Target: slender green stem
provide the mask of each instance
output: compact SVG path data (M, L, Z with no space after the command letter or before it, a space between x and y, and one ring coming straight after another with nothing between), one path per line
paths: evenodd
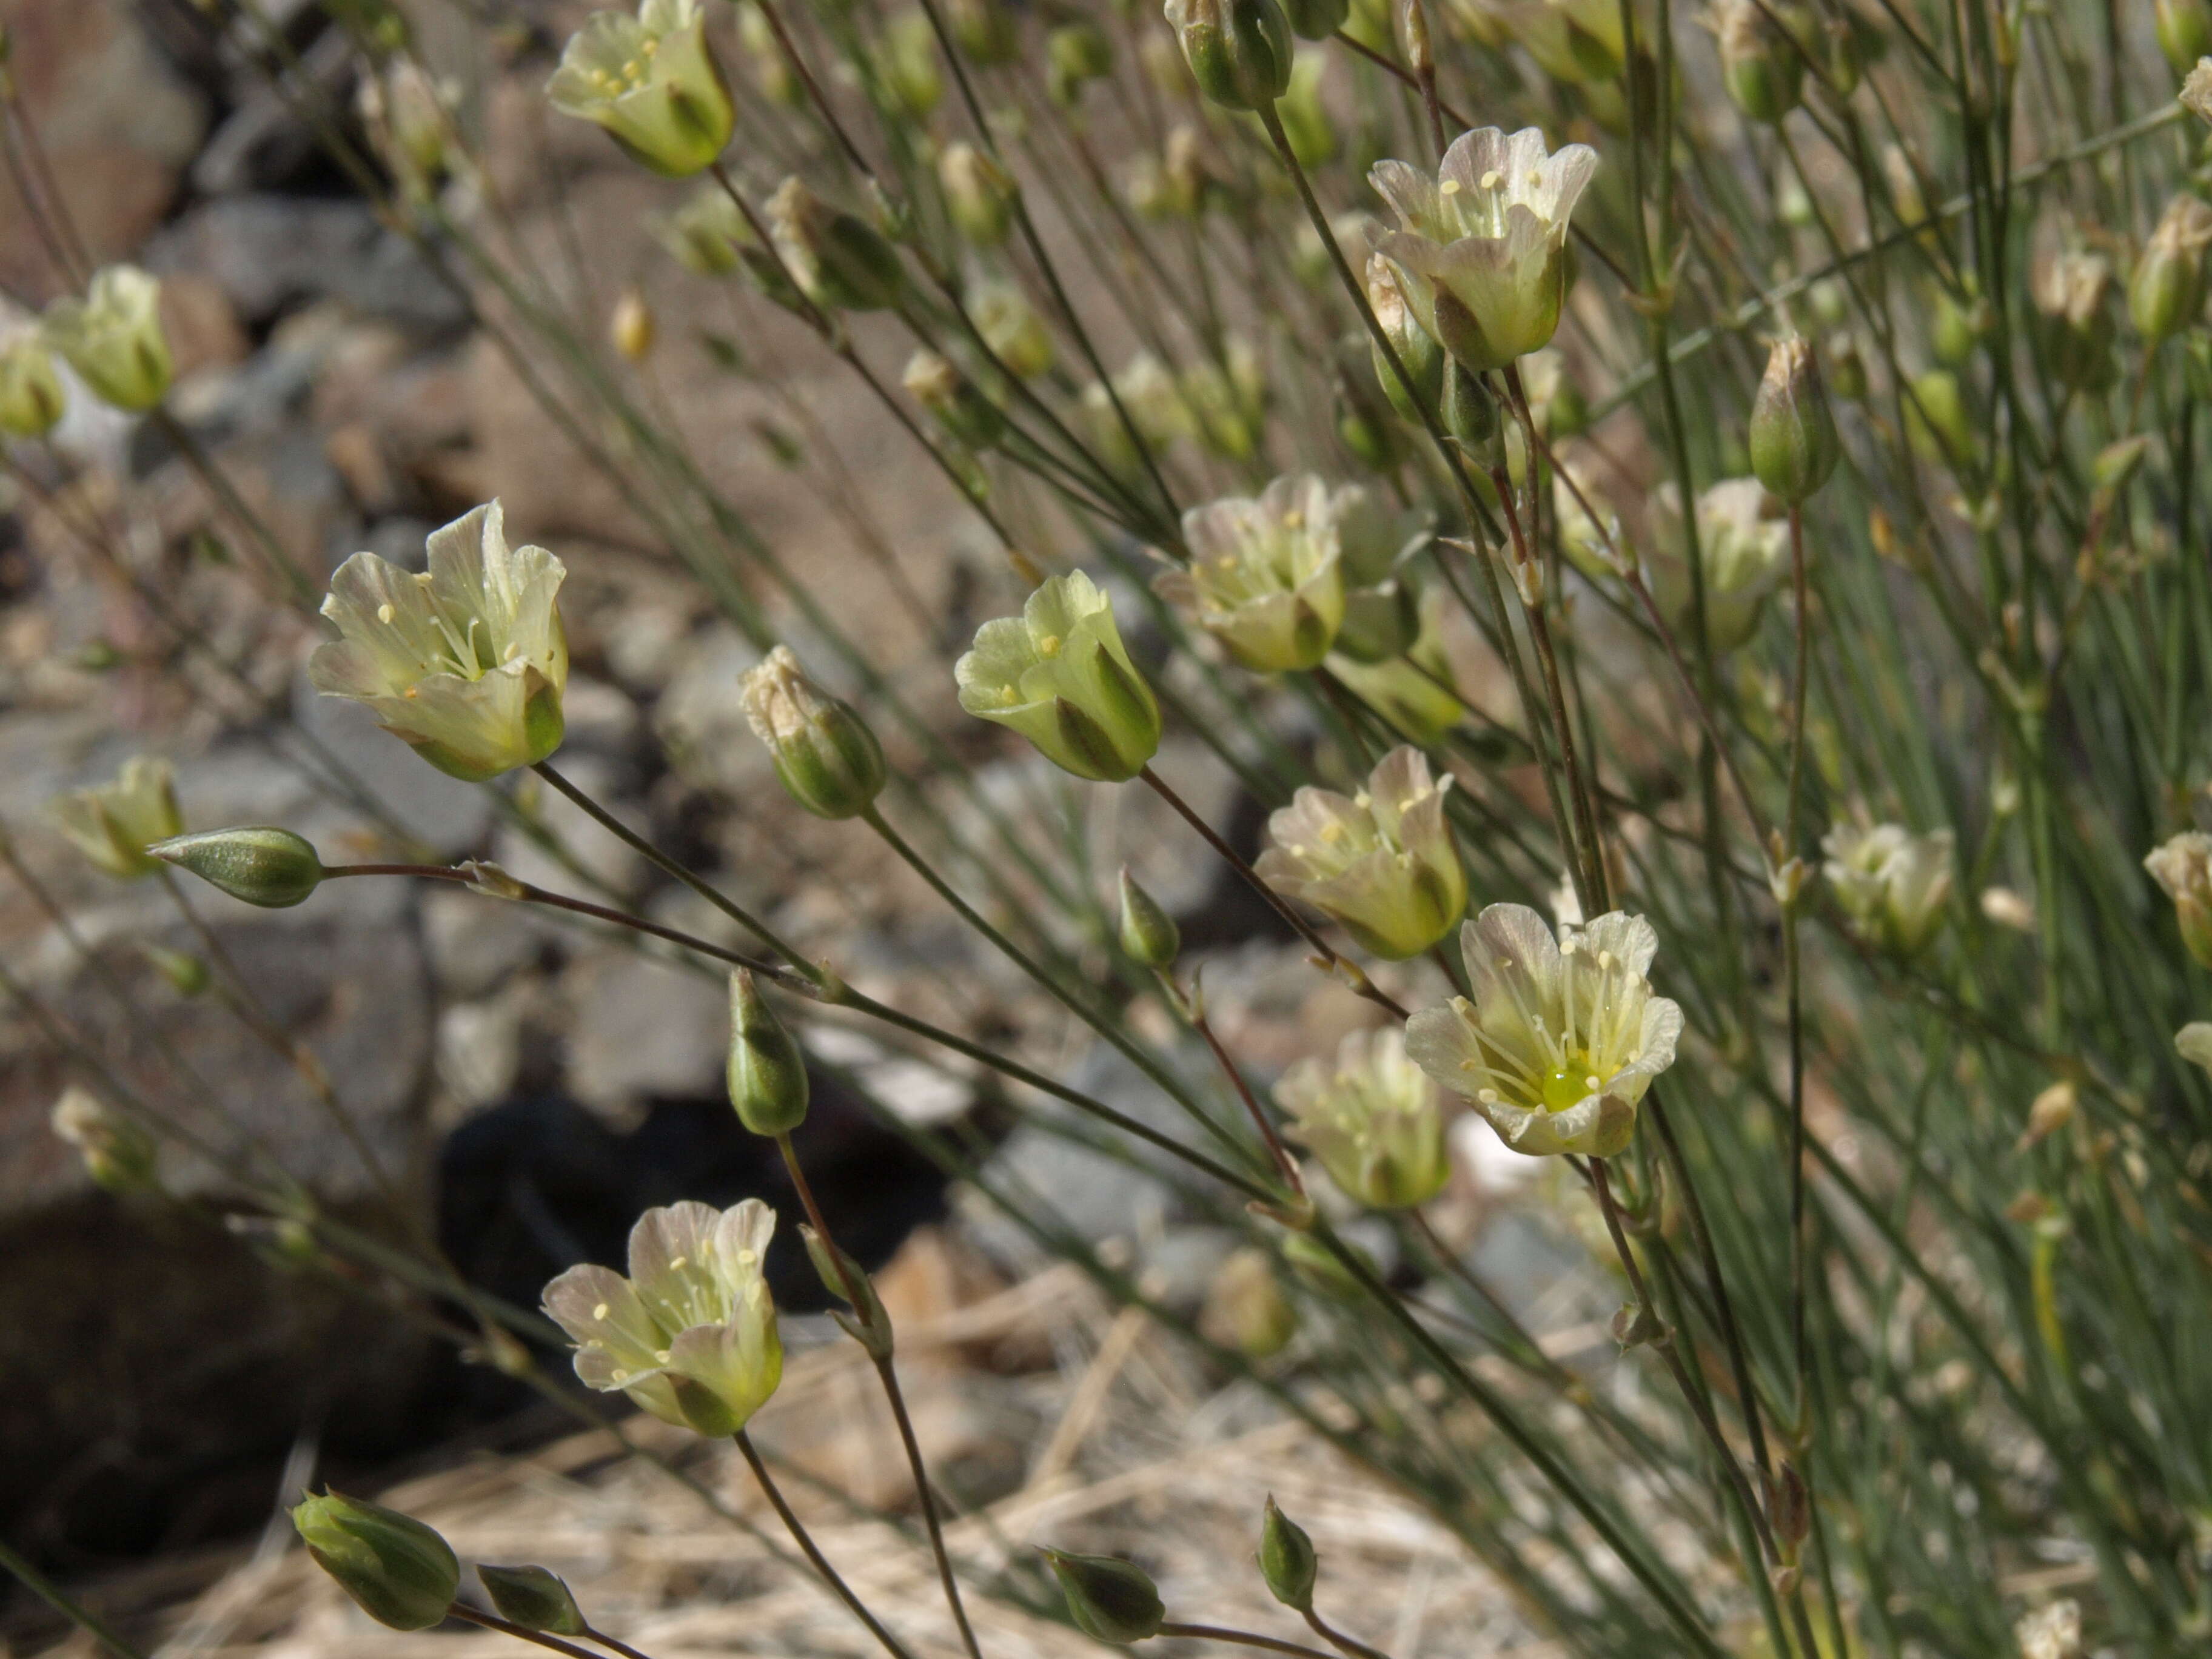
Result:
M448 1609L447 1616L568 1656L568 1659L601 1659L587 1649L547 1632L531 1629L491 1613L484 1613L457 1601ZM622 1649L625 1654L634 1653L634 1650Z
M1777 891L1781 899L1786 987L1789 1060L1790 1266L1791 1335L1795 1382L1793 1417L1797 1435L1808 1431L1811 1364L1807 1312L1808 1273L1805 1178L1804 1042L1798 894L1790 865L1799 855L1809 653L1808 584L1802 507L1793 503L1788 515L1792 567L1795 636L1788 779L1783 843L1776 851L1784 885Z
M1168 1621L1160 1625L1156 1633L1160 1636L1206 1639L1299 1656L1299 1659L1333 1659L1328 1653L1305 1645L1232 1628L1203 1624Z
M580 1633L586 1639L622 1656L622 1659L651 1659L649 1656L586 1623Z
M139 1649L116 1632L113 1627L64 1592L27 1559L0 1538L0 1565L35 1595L120 1659L144 1659Z
M915 1659L908 1649L869 1610L824 1555L787 1501L746 1431L741 1428L732 1437L763 1494L811 1565L837 1597L894 1659Z
M1390 1659L1390 1656L1382 1650L1363 1643L1331 1626L1317 1611L1310 1607L1304 1610L1303 1615L1311 1629L1350 1659Z

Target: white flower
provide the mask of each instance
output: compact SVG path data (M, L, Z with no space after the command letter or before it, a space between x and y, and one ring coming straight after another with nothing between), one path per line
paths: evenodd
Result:
M1345 586L1335 509L1328 487L1316 476L1278 477L1257 498L1226 497L1184 513L1182 527L1191 556L1189 567L1164 574L1153 584L1157 591L1216 635L1241 665L1261 673L1311 668L1324 658L1345 617Z
M1026 738L1053 763L1077 776L1097 781L1122 781L1138 775L1157 751L1162 729L1158 704L1120 639L1110 601L1082 571L1045 581L1030 595L1022 617L987 621L954 667L961 705L970 714L1010 726Z
M629 1237L629 1277L593 1263L573 1267L546 1285L544 1309L576 1342L575 1370L586 1385L602 1392L623 1392L654 1417L713 1437L734 1433L773 1395L781 1377L782 1353L775 1313L763 1276L764 1258L775 1224L775 1213L758 1200L748 1199L723 1212L692 1200L645 1212Z
M565 47L560 65L546 86L549 100L561 113L597 123L632 157L657 173L678 178L698 173L715 161L731 137L735 116L725 79L705 38L705 21L697 0L641 0L635 15L612 11L594 12Z
M1311 1149L1337 1186L1349 1196L1375 1209L1416 1208L1437 1195L1449 1177L1443 1117L1435 1083L1407 1058L1405 1035L1395 1027L1379 1031L1351 1033L1340 1044L1334 1066L1311 1057L1290 1066L1273 1088L1274 1099L1296 1120L1289 1136Z
M316 649L307 670L319 691L362 702L392 732L442 771L476 782L546 758L561 743L568 650L556 596L566 573L561 561L540 547L510 549L504 536L501 506L495 501L436 531L428 539L428 570L416 574L368 551L354 554L338 568L321 610L343 636Z
M1719 653L1735 649L1748 640L1755 630L1765 600L1786 574L1790 561L1786 511L1755 477L1717 483L1697 497L1698 546L1704 563L1706 620L1711 647ZM1656 536L1662 550L1650 561L1656 598L1677 631L1690 627L1694 601L1676 492L1670 483L1656 492Z
M86 298L64 297L52 301L43 316L42 328L48 344L65 359L88 388L105 403L130 413L144 413L160 404L174 377L173 360L159 315L160 282L141 268L125 264L106 267L93 277Z
M1401 228L1381 238L1377 249L1408 275L1404 295L1424 328L1473 372L1497 369L1547 344L1555 331L1565 293L1565 248L1571 211L1598 164L1595 151L1577 143L1548 154L1541 131L1528 127L1509 137L1493 127L1465 133L1449 148L1436 181L1401 161L1385 160L1370 170L1370 181L1396 210Z
M1444 1087L1468 1097L1508 1145L1524 1153L1612 1156L1628 1146L1640 1100L1655 1078L1674 1063L1683 1015L1674 1001L1654 994L1646 974L1657 945L1654 929L1641 917L1611 912L1581 927L1562 926L1556 937L1537 913L1522 905L1492 905L1462 929L1462 951L1474 995L1415 1013L1407 1026L1407 1048L1413 1060Z
M181 835L185 825L176 796L173 769L166 760L140 756L125 762L114 782L64 794L52 801L49 810L61 832L103 873L128 881L153 872L161 866L145 851L149 845Z
M1954 837L1948 829L1917 836L1895 823L1869 826L1838 823L1824 836L1820 846L1827 856L1822 870L1840 906L1869 942L1908 958L1924 947L1939 925L1952 886Z
M1468 884L1445 817L1445 796L1454 779L1432 780L1425 757L1412 746L1401 746L1384 757L1354 797L1310 786L1297 790L1291 805L1272 813L1267 828L1272 844L1255 864L1256 873L1281 892L1316 907L1342 925L1364 948L1391 961L1410 958L1442 939L1465 909Z

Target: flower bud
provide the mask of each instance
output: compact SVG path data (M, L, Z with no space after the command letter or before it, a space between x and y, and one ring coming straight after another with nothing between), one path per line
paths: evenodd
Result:
M261 908L289 908L306 901L323 879L324 871L313 846L295 833L274 826L253 826L187 834L155 843L145 849L150 855L185 869L233 896Z
M65 394L47 349L34 335L25 334L0 350L0 434L28 440L44 437L60 420L66 408Z
M1802 101L1804 54L1765 0L1722 0L1713 16L1724 88L1732 101L1751 120L1776 125Z
M969 305L976 329L1001 368L1018 379L1028 381L1050 371L1057 355L1042 322L1019 289L1002 283L978 283Z
M1310 1612L1317 1566L1316 1553L1307 1532L1286 1517L1270 1494L1265 1501L1261 1538L1256 1559L1269 1591L1279 1602L1302 1613Z
M150 1189L157 1185L157 1150L152 1138L137 1121L113 1109L85 1088L73 1085L64 1089L50 1112L50 1126L57 1137L78 1149L88 1175L101 1189L117 1194Z
M65 297L53 301L44 314L42 327L47 343L62 356L95 396L113 407L133 414L149 411L161 402L174 378L174 362L159 316L159 281L135 265L114 265L95 274L85 298Z
M1079 1627L1098 1641L1127 1646L1155 1635L1165 1620L1165 1607L1151 1577L1134 1564L1115 1558L1072 1553L1047 1548L1043 1552L1063 1590L1071 1613Z
M625 286L617 297L610 319L609 340L619 355L629 362L641 362L652 352L657 332L654 315L641 289L633 284Z
M895 305L903 287L904 271L896 248L862 218L825 204L794 175L786 180L766 205L772 239L797 284L815 304L829 310L878 310Z
M2212 969L2212 836L2193 831L2176 836L2148 854L2143 866L2173 902L2182 940L2191 956L2202 965Z
M961 140L947 147L938 161L939 178L953 223L975 247L988 249L1004 243L1011 225L1017 190L1015 183L997 162L971 144Z
M459 1565L452 1549L434 1529L398 1511L326 1491L322 1497L308 1496L292 1512L293 1522L313 1559L365 1612L380 1623L403 1631L429 1629L443 1622L459 1589Z
M1272 104L1287 88L1292 64L1291 30L1279 0L1167 0L1164 9L1200 91L1210 99L1230 108L1256 110Z
M950 30L963 53L980 66L997 66L1012 62L1019 54L1019 38L1014 17L1000 0L949 0L945 7Z
M729 1097L740 1121L750 1132L769 1139L790 1133L804 1121L808 1109L810 1090L806 1068L798 1044L759 992L750 970L733 970L729 981L731 1036L726 1071Z
M2160 49L2176 74L2186 74L2198 59L2212 50L2212 7L2204 0L2153 0L2154 29Z
M2193 195L2178 195L2169 204L2130 274L2126 297L2132 322L2148 342L2159 343L2196 322L2203 311L2206 295L2205 251L2212 240L2212 208Z
M210 981L210 969L204 958L142 940L138 946L141 955L181 995L190 999L203 994Z
M475 1570L499 1616L520 1628L563 1636L580 1635L587 1626L571 1590L559 1577L543 1566L478 1564Z
M801 1225L800 1235L819 1281L829 1294L854 1310L850 1315L832 1313L837 1322L873 1359L888 1360L894 1352L894 1335L890 1320L867 1273L856 1260L810 1226Z
M1468 371L1455 358L1446 362L1437 406L1438 416L1445 430L1483 466L1495 465L1502 457L1499 417L1496 402L1477 375Z
M2203 120L2212 123L2212 58L2201 58L2188 72L2178 98L2180 104Z
M1176 923L1148 892L1138 884L1125 864L1119 877L1121 906L1120 941L1123 952L1145 967L1164 971L1172 966L1180 951L1180 933Z
M821 690L805 674L789 647L780 645L741 678L741 698L748 722L769 750L779 778L795 802L814 815L829 819L849 818L869 810L885 783L885 767L880 747L866 723L848 705Z
M1840 457L1838 436L1813 348L1803 339L1794 337L1774 343L1750 419L1749 446L1753 471L1770 493L1789 506L1799 506L1825 484Z
M1005 416L948 358L925 347L914 352L902 378L905 389L932 414L951 435L971 450L992 449L1005 435Z
M1376 377L1393 409L1408 422L1420 424L1422 406L1435 407L1441 394L1444 356L1436 341L1419 323L1404 295L1402 273L1383 255L1370 255L1365 272L1369 303L1413 386L1410 391L1378 347L1371 349Z
M1052 27L1045 37L1048 91L1054 102L1066 108L1079 101L1085 85L1111 74L1113 61L1111 46L1103 30L1089 20L1078 20Z

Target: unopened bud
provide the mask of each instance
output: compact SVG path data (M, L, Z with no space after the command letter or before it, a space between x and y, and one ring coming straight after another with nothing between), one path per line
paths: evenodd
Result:
M522 1629L565 1636L581 1635L587 1626L572 1592L562 1578L543 1566L477 1565L475 1571L499 1616Z
M183 835L148 846L147 854L184 869L234 897L261 908L289 908L304 902L318 887L325 873L313 846L293 832L274 826L252 826Z
M994 248L1005 241L1011 226L1017 188L1012 179L994 159L963 140L949 145L939 158L938 173L952 222L970 243L980 248Z
M459 1563L447 1541L432 1528L398 1511L332 1492L306 1498L292 1512L293 1522L313 1558L371 1618L392 1628L406 1631L428 1629L444 1622L459 1588Z
M651 353L656 338L656 325L653 313L641 290L634 284L624 287L617 300L610 318L609 338L617 353L629 362L641 362Z
M1486 467L1502 460L1499 416L1496 402L1477 375L1470 373L1455 358L1445 362L1437 410L1444 430Z
M1392 18L1394 33L1400 56L1417 79L1434 76L1435 63L1426 15L1421 0L1393 0Z
M805 1120L811 1088L804 1059L797 1043L757 988L750 970L736 969L729 980L731 1034L726 1069L727 1091L739 1120L749 1132L771 1139L790 1133Z
M1123 866L1119 877L1121 910L1119 937L1123 952L1143 966L1164 971L1172 966L1180 951L1180 933L1175 921L1133 878L1127 866Z
M741 680L741 700L749 724L768 750L780 781L797 804L819 817L848 819L868 810L884 787L887 775L880 745L859 713L813 684L787 647L779 645Z
M1402 275L1398 267L1379 253L1370 257L1366 270L1366 287L1370 307L1412 384L1409 389L1380 348L1372 349L1376 379L1394 410L1407 422L1419 424L1422 406L1435 407L1442 392L1444 356L1440 346L1419 322L1405 296Z
M951 32L963 54L981 66L997 66L1012 62L1019 53L1019 35L1012 12L999 0L948 0L945 9Z
M1258 1565L1269 1591L1279 1602L1300 1613L1310 1612L1317 1569L1316 1555L1309 1534L1284 1514L1270 1494L1265 1501L1261 1538L1257 1555Z
M115 1110L83 1087L73 1085L65 1089L51 1110L50 1125L56 1136L78 1149L88 1175L101 1189L118 1194L150 1189L157 1185L157 1150L152 1139L136 1121Z
M1048 32L1045 42L1048 93L1055 102L1064 107L1076 104L1085 84L1111 74L1113 61L1111 45L1103 30L1089 20L1079 20L1059 25Z
M2212 8L2203 0L2153 0L2154 30L2160 51L2176 74L2185 74L2212 48Z
M1071 1553L1046 1548L1043 1552L1063 1590L1071 1615L1079 1628L1097 1640L1117 1645L1130 1645L1154 1636L1164 1621L1165 1608L1152 1578L1134 1564L1117 1558Z
M951 361L939 353L926 348L915 351L902 377L904 388L958 441L972 450L987 450L995 446L1005 434L1005 416Z
M35 336L26 334L0 350L0 434L27 439L42 438L60 422L66 407L65 393L47 349Z
M1292 64L1291 33L1279 0L1166 0L1164 11L1200 91L1212 100L1231 108L1257 110L1270 105L1287 88Z
M2136 264L2129 280L2127 299L2131 320L2148 342L2159 343L2196 322L2203 310L2206 294L2205 252L2212 240L2212 207L2192 195L2182 194L2170 203Z
M1802 50L1766 0L1721 0L1713 17L1723 83L1730 99L1750 120L1777 124L1801 102L1804 63Z
M143 941L138 947L142 957L181 995L188 998L200 995L210 985L210 970L205 961L199 957Z
M1794 337L1775 343L1756 398L1749 427L1749 446L1753 471L1767 490L1787 506L1799 506L1821 487L1834 471L1841 449L1813 348L1805 340Z
M856 1260L810 1226L801 1225L799 1232L818 1279L826 1291L854 1310L851 1316L832 1313L837 1322L873 1359L890 1359L894 1351L894 1336L890 1321L868 1275Z
M856 215L826 204L795 176L787 179L766 204L771 236L794 281L815 304L829 310L877 310L895 305L904 286L904 270L896 248L875 228Z

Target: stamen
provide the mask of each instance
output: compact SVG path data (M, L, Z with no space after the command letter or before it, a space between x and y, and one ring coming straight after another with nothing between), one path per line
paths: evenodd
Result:
M1491 169L1485 172L1480 179L1480 187L1486 191L1496 191L1503 182L1503 175L1496 169Z
M608 1317L611 1310L608 1303L601 1302L594 1305L592 1316L596 1321L604 1321Z

